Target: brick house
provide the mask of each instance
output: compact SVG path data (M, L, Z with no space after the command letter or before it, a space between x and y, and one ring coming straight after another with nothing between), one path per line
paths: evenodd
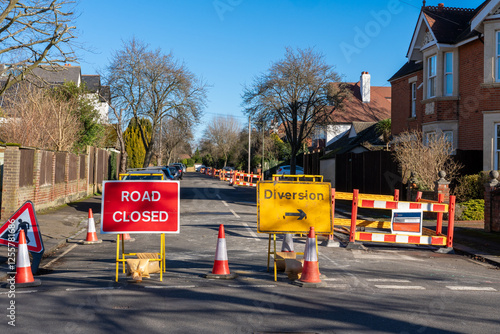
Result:
M313 133L312 140L312 144L314 148L327 148L340 139L349 135L356 131L353 124L361 122L366 123L371 123L390 118L391 116L391 88L380 86L370 86L371 77L368 72L362 71L359 82L345 83L346 88L349 92L349 97L343 102L344 106L342 111L335 111L330 117L330 125L318 126Z
M422 131L425 142L437 136L443 136L453 143L454 152L466 166L468 172L477 172L483 170L499 169L500 147L500 0L484 1L478 8L459 8L445 7L443 3L433 6L422 6L406 57L408 61L389 79L392 89L392 134L396 135L404 131L413 129Z

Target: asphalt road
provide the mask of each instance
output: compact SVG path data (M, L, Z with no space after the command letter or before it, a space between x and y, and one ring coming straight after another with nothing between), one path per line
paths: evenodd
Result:
M41 286L16 291L15 298L9 298L7 290L0 290L0 308L6 316L0 318L0 328L11 333L102 333L107 332L142 333L498 333L500 326L500 273L495 267L475 262L458 255L438 254L427 248L374 246L365 251L320 247L319 263L323 281L328 285L323 288L306 288L295 286L282 272L275 283L272 272L267 272L268 235L256 233L256 216L255 189L236 189L207 176L188 173L181 182L181 234L166 235L167 270L161 283L157 274L139 283L132 283L124 274L120 274L118 283L114 282L116 246L113 235L98 235L104 242L94 245L82 245L70 243L41 264L45 267ZM230 269L240 276L233 280L211 280L201 277L212 269L219 224L224 224ZM159 235L133 235L137 241L126 243L126 252L154 252L160 249ZM15 301L15 327L8 326L8 307L11 300ZM295 238L295 249L302 252L305 239Z

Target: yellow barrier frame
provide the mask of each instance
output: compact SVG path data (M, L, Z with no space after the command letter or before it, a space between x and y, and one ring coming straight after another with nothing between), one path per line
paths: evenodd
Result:
M116 274L115 281L118 282L119 267L119 263L122 262L123 273L125 273L125 268L126 256L137 256L137 253L125 253L125 240L122 240L121 245L121 257L120 254L120 235L122 234L117 234L117 238L116 242L117 246L116 251ZM163 276L163 272L166 272L165 251L165 233L161 233L160 240L161 248L159 253L155 253L160 257L157 259L149 259L149 261L160 261L160 281L162 281Z

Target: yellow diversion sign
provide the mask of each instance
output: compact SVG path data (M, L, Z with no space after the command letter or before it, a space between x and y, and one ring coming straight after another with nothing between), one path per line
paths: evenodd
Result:
M330 183L316 182L265 181L262 181L257 184L257 222L258 232L263 233L308 233L312 225L317 233L329 234L333 232L331 197Z

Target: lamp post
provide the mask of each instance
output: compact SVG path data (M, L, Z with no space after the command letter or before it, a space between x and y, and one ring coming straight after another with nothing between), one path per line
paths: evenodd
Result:
M251 167L251 132L251 116L249 116L249 122L248 129L249 135L248 152L248 173L251 173L250 169Z

